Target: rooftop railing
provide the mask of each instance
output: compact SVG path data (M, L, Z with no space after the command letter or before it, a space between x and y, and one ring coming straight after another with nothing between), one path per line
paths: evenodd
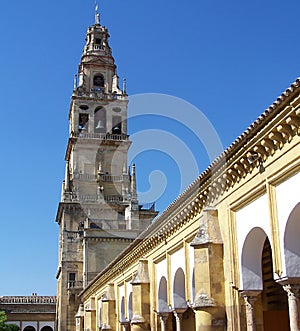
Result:
M0 297L0 304L56 304L56 296L38 296L32 295L34 296L4 296Z

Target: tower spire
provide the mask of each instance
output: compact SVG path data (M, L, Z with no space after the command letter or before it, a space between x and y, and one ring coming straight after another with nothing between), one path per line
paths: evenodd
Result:
M137 196L136 179L136 167L134 163L132 166L131 184L131 191L132 199L133 201L137 200Z

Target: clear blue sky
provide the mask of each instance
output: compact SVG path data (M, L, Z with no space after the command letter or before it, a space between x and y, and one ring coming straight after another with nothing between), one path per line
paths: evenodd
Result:
M225 148L239 135L296 79L300 71L299 17L300 11L300 0L281 1L277 0L228 1L194 0L183 1L175 0L104 0L100 2L101 22L110 29L110 42L117 65L119 76L127 78L129 95L151 92L169 94L183 99L193 104L205 114L217 132ZM80 59L87 26L94 23L93 0L80 0L24 1L3 1L0 12L1 62L0 94L1 98L2 130L1 149L2 153L1 172L1 240L0 295L29 295L33 292L43 295L56 295L57 248L58 228L55 219L65 167L64 156L67 141L68 127L67 119L74 74ZM166 160L160 162L160 155L152 156L151 151L146 151L144 158L140 155L136 160L140 186L153 166L167 169ZM148 122L145 118L131 124L132 133L149 125L154 129L157 124L161 131L165 124L163 119ZM179 193L171 187L158 203L159 210L165 208ZM204 155L201 162L201 145L193 151L199 162L200 171L209 164ZM183 140L190 134L177 128L173 133ZM167 180L167 184L177 181L172 178Z

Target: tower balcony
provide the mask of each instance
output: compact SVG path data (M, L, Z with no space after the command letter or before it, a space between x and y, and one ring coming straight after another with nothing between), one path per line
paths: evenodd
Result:
M111 145L111 144L115 145L117 144L124 143L131 144L130 140L129 139L129 135L123 133L119 134L105 133L91 133L80 131L82 132L76 132L72 131L68 140L68 143L65 158L67 160L69 160L72 149L75 143L80 142L86 143L86 141L88 141L94 144L98 144L101 143Z
M94 202L100 202L103 198L105 202L112 203L117 203L128 202L128 200L127 198L122 196L123 195L94 195L88 194L90 195L79 195L77 199L80 202L87 202L85 203Z
M101 172L98 176L98 181L105 182L110 182L114 183L123 182L126 178L127 180L128 175L115 175L101 174Z
M85 97L89 98L105 100L109 101L120 100L128 100L128 98L127 94L105 93L102 89L92 89L89 91L83 90L79 88L75 90L74 89L73 96L81 97Z
M129 140L129 136L125 134L121 134L101 133L96 133L76 132L72 132L70 136L70 138L89 139L104 140L123 141L127 141Z
M79 291L83 289L83 281L68 281L67 285L67 289L71 291Z

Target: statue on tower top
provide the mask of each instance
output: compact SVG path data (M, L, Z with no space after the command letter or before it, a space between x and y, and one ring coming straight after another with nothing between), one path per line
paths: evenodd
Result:
M98 5L97 1L95 1L95 23L100 25L100 13L98 11L99 6Z

